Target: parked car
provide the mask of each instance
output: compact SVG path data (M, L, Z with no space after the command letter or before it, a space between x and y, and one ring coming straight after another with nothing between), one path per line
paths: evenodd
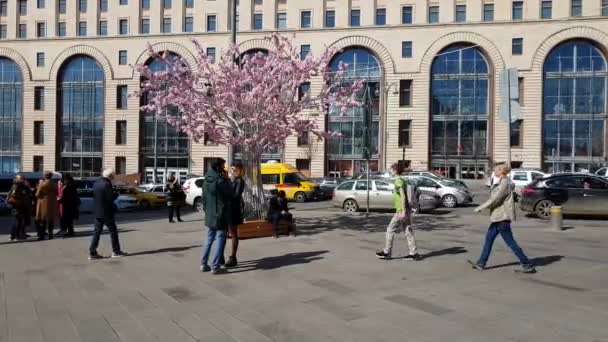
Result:
M164 193L168 192L166 190L165 184L158 184L149 183L145 184L142 184L137 187L138 190L146 192Z
M119 194L130 195L136 198L138 206L143 209L154 208L165 206L167 201L167 195L164 193L154 192L142 191L138 188L132 187L116 187L115 189Z
M138 208L138 203L136 198L130 195L120 194L122 195L118 195L114 201L115 208L119 211L130 211ZM80 212L84 212L88 213L93 212L94 208L93 190L82 190L78 192L78 194L81 201L80 208L79 207Z
M348 212L356 212L361 208L366 206L367 198L367 180L350 180L342 183L335 189L332 201L335 207L339 207ZM375 179L370 181L372 187L370 190L370 209L394 209L394 180ZM434 194L421 190L417 192L418 199L416 211L423 212L437 208L440 202L439 197Z
M10 215L12 210L12 208L7 202L7 195L5 194L0 194L0 215Z
M556 205L562 206L562 214L607 215L606 206L608 202L608 180L594 175L587 175L578 173L562 173L543 178L537 179L523 189L521 193L520 207L523 211L535 213L539 217L543 219L548 219L551 215L551 208ZM588 188L585 187L585 182L588 182Z
M392 176L389 172L373 171L371 172L370 173L370 178L381 178L388 179L392 178ZM354 179L365 179L367 178L367 174L365 173L360 173L355 176Z
M191 178L185 181L183 185L183 189L186 195L185 203L191 206L197 211L202 212L203 210L203 195L204 177L194 177L196 178Z
M595 175L608 178L608 167L603 167L601 168L595 172Z
M473 196L468 189L461 186L460 184L448 179L436 179L424 176L406 176L402 177L411 184L415 184L419 189L436 194L440 197L442 206L449 208L453 208L460 205L464 205L473 202Z
M523 188L537 179L550 176L539 169L532 169L520 168L518 169L512 169L509 176L515 186L515 191L519 194ZM489 187L498 180L493 179L496 177L493 171L491 175L486 182L486 186Z
M334 189L340 184L341 180L338 178L330 177L325 178L318 178L313 180L319 184L319 190L316 195L316 199L321 200L327 200L332 198Z
M446 180L451 181L460 185L466 188L468 188L465 182L459 180L447 178L437 173L430 171L410 171L406 173L409 176L423 176L431 178L437 180Z

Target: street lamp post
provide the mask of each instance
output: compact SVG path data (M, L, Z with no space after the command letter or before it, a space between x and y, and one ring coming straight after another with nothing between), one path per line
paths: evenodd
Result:
M231 30L231 41L233 45L236 45L237 25L237 19L236 21L237 13L237 1L239 0L232 0L232 14L231 23L232 21ZM227 161L228 165L232 165L233 161L234 153L234 147L230 144L228 144L228 150ZM235 62L237 62L236 59Z

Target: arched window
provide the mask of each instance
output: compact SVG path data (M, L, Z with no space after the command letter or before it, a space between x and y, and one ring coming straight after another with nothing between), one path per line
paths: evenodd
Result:
M23 87L21 70L15 62L7 58L0 57L0 173L8 173L19 172L21 169L21 138L22 116Z
M543 112L544 134L543 145L545 169L552 172L567 171L593 171L605 163L606 144L605 137L605 126L607 115L607 81L608 77L606 60L602 52L589 41L575 40L563 43L552 50L544 62Z
M488 167L487 142L488 118L490 110L489 91L491 83L489 64L479 48L460 44L450 47L440 52L433 62L431 77L431 164L433 169L451 178L482 178Z
M182 181L185 181L190 169L190 154L189 139L187 135L168 123L164 117L156 113L142 111L142 134L143 140L141 150L146 177L147 182L164 182L169 175L174 174ZM157 72L167 70L167 65L160 60L149 59L148 66L152 72ZM147 98L145 95L141 97L141 106L147 105ZM169 58L176 59L180 57L175 54L170 53ZM171 115L177 114L175 110ZM156 173L156 181L154 176Z
M375 56L367 49L355 47L347 49L335 56L331 63L331 68L334 72L338 70L341 62L347 65L347 71L345 75L345 80L364 80L364 86L360 94L360 99L363 105L341 114L336 109L330 108L328 119L328 131L341 133L341 136L329 139L327 155L327 172L332 173L339 173L343 175L354 175L365 171L365 127L370 125L370 170L377 171L379 155L378 143L379 129L379 116L382 74L380 64Z
M59 134L58 141L60 145L59 152L59 170L80 177L96 176L101 173L103 165L104 100L104 72L96 60L88 56L78 55L65 62L59 72L58 85L58 127Z

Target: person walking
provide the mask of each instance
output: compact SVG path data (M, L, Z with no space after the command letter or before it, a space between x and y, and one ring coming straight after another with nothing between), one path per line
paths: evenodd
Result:
M31 190L27 187L23 176L19 174L14 178L14 183L7 196L8 205L9 203L15 211L15 221L11 230L10 237L10 241L20 240L24 240L27 238L26 229L27 216L31 214L31 206L32 202L31 195Z
M64 237L69 237L74 236L74 220L78 218L80 201L74 180L72 176L65 173L60 184L58 197L60 218L60 229L59 233Z
M281 220L288 222L288 232L291 236L295 236L295 230L293 224L293 217L291 213L289 213L288 203L285 191L281 190L276 195L270 198L269 203L269 207L267 215L272 224L273 238L278 238L278 230L279 224Z
M111 183L114 177L114 171L107 169L102 172L102 177L94 183L93 187L94 207L95 222L93 234L89 249L89 260L100 259L104 257L97 253L97 249L102 231L105 225L108 229L111 237L112 253L111 257L121 257L127 255L121 249L117 227L115 221L115 208L114 203L115 197Z
M231 254L225 265L227 267L233 267L237 266L237 252L239 244L238 230L238 226L244 222L243 213L244 202L243 201L243 194L245 187L245 183L242 177L243 167L242 163L235 163L231 168L231 175L232 195L230 207L230 216Z
M221 267L221 262L223 258L226 236L226 231L230 225L230 203L232 199L232 188L225 170L225 160L219 158L213 162L211 167L206 174L204 182L203 198L205 217L205 223L207 227L207 238L203 246L200 269L203 273L211 271L214 274L226 273L226 269ZM216 251L212 261L211 268L208 263L213 245L217 239Z
M47 231L48 239L53 239L53 235L54 225L58 215L57 190L57 186L56 182L52 180L53 172L44 172L44 178L38 185L36 193L37 203L36 216L38 235L38 240L44 240L45 231Z
M401 176L404 170L404 166L399 163L394 163L391 167L392 176L395 177L394 199L393 199L396 212L387 227L384 249L376 252L376 257L389 260L392 256L392 250L394 241L395 233L400 230L404 230L408 245L409 253L404 259L417 261L423 259L417 252L416 242L412 227L413 224L412 211L407 191L407 187Z
M183 222L180 215L180 210L185 196L182 187L179 183L179 180L172 174L168 179L166 186L168 193L167 199L168 215L169 223L174 223L173 217L175 212L175 214L178 222Z
M490 198L484 203L474 209L476 213L489 209L491 223L486 234L484 246L479 259L475 262L468 260L474 269L481 270L485 269L496 237L500 234L504 241L518 258L522 268L515 271L526 273L535 273L536 271L525 254L516 241L513 236L510 223L516 219L514 200L514 185L508 176L510 172L510 167L505 164L499 164L495 169L495 173L498 178L498 182L493 185Z

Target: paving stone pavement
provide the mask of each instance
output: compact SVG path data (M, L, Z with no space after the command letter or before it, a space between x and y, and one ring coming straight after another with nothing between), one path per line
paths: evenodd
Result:
M368 220L362 215L346 215L336 210L315 207L311 210L296 210L300 235L294 238L244 240L240 243L239 266L223 276L199 273L200 244L204 234L200 214L188 214L184 224L167 224L161 213L120 215L121 243L130 256L118 259L86 260L91 225L77 226L80 237L39 242L0 243L0 341L87 341L217 341L221 342L314 341L518 341L608 341L608 224L604 221L570 221L574 228L561 232L551 231L543 222L525 218L514 227L515 234L525 251L539 265L536 275L514 274L514 258L499 239L490 261L492 269L482 272L472 270L465 260L478 257L487 223L487 217L470 214L471 209L443 210L416 218L416 236L424 261L377 260L373 253L382 246L389 213L373 213ZM109 236L103 235L99 252L110 255ZM406 252L405 238L399 235L396 251L402 255ZM5 229L9 222L4 218L0 223Z

